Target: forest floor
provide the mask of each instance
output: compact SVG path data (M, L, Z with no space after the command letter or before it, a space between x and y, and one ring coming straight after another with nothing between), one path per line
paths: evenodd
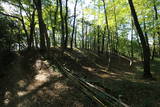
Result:
M57 60L61 66L67 68L70 72L78 75L79 77L92 84L102 88L105 92L110 94L121 100L127 104L133 107L160 107L160 70L160 59L156 58L151 64L152 73L156 80L144 80L142 77L142 64L138 61L134 61L133 65L134 66L130 67L130 62L128 58L115 55L111 55L111 66L109 71L107 68L107 59L106 55L102 54L97 54L91 51L78 49L70 50L69 49L65 51L63 57L61 54L61 50L58 48L54 49L51 49L49 53L44 56L48 57L43 57L37 52L24 52L16 57L14 61L8 66L8 70L4 71L7 73L0 80L0 106L5 106L5 105L13 107L13 106L20 107L48 107L52 106L59 107L67 107L65 106L74 107L89 107L96 106L96 104L78 89L75 84L63 75L58 69Z

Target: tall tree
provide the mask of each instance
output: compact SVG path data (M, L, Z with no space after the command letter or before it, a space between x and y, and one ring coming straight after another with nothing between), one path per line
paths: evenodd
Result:
M45 38L47 38L46 41L47 39L47 47L49 48L50 47L49 44L50 46L49 42L48 38L49 39L48 36L46 26L43 19L42 12L42 5L41 0L33 0L37 10L38 16L39 25L40 35L40 49L42 50L46 50L46 47Z
M75 26L76 16L76 12L77 4L78 0L75 1L74 11L74 15L73 24L73 28L71 36L71 40L70 47L72 50L73 46L73 38L75 31ZM76 37L76 36L75 35L75 37ZM76 39L75 38L75 40L76 40Z
M56 0L56 8L54 14L54 20L52 20L52 15L50 10L50 17L52 30L53 40L53 45L55 48L56 44L56 38L55 40L56 36L55 38L55 32L57 23L57 19L59 6L59 2L60 1Z
M65 48L67 48L68 42L68 0L66 0L66 8L65 21L65 29L66 33L65 31L66 35L65 40L64 45L65 43Z
M143 54L144 62L143 60L144 70L144 75L142 75L146 78L151 78L152 76L152 74L150 72L150 51L148 43L148 41L146 41L145 36L144 38L143 32L140 26L137 16L133 3L133 1L132 0L128 0L128 1L132 15L136 29L139 35L141 42L143 50Z
M35 8L32 13L32 16L30 26L30 31L29 44L29 48L33 47L34 43L34 39L33 35L34 37L35 25ZM33 6L33 8L34 8L34 7Z
M111 52L110 54L111 49L110 51L111 46L110 43L111 45L110 40L111 36L108 22L108 17L106 9L106 4L104 0L101 1L103 1L103 5L105 17L105 21L108 34L108 42L107 40L108 43L108 47L107 45L108 51L107 49L108 53L108 69L110 69L110 67L111 57L110 59L111 55L110 56Z
M64 26L64 22L63 11L62 0L59 0L60 6L60 10L61 24L61 34L62 32L61 41L61 47L64 48L65 48L64 38L65 36Z

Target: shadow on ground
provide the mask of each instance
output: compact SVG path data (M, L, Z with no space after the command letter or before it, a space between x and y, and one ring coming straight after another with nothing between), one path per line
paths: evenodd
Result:
M50 60L53 65L57 66L56 62L58 58L58 61L62 67L66 67L72 73L77 75L81 78L82 78L91 83L102 88L103 90L117 98L119 98L127 104L128 104L135 107L156 107L160 106L160 94L159 87L160 89L159 80L155 81L146 80L142 79L142 71L138 69L142 66L141 62L135 62L131 68L130 65L130 61L129 61L124 58L114 55L111 56L111 69L112 70L108 71L107 66L107 55L99 54L101 55L99 55L92 51L82 50L81 49L69 50L69 49L64 52L64 56L63 56L59 53L62 52L58 49L52 49L50 52ZM157 67L156 63L155 65L152 64L152 68L154 68L153 66ZM158 69L160 69L159 66Z
M74 107L87 107L95 105L97 105L92 101L75 87L70 80L63 76L60 72L56 72L50 64L46 61L44 57L43 57L37 52L29 53L31 52L21 55L17 56L13 63L9 65L10 69L4 72L7 72L4 78L1 78L0 83L1 88L0 89L0 105L1 107L5 106L10 107L54 107L52 106L59 107L67 107L65 106Z

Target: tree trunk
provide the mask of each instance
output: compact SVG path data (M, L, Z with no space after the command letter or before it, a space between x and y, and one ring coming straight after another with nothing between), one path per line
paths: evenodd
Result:
M62 4L62 0L59 0L60 6L60 10L61 24L61 29L62 33L61 42L61 46L64 50L65 47L64 38L65 33L64 28L64 24L63 11Z
M51 24L52 28L53 41L53 45L55 48L56 44L55 33L57 21L58 11L58 4L59 6L58 0L56 0L56 9L54 15L54 21L52 21L52 16L50 15ZM51 13L50 12L50 14L51 14Z
M131 31L131 55L132 61L134 56L133 47L133 29L134 25L133 27L133 21L131 17L131 28L132 26Z
M65 21L65 28L66 32L65 43L65 48L67 48L68 42L68 0L66 0L66 8Z
M84 48L84 18L82 17L82 48ZM82 15L83 16L83 15Z
M88 35L88 27L86 23L86 28L85 41L85 49L87 49L87 45Z
M47 50L46 49L45 39L47 35L46 27L43 19L42 12L42 7L41 0L33 0L37 10L38 14L39 27L40 33L40 47L41 51Z
M110 54L111 49L110 51L111 46L110 39L111 35L110 37L110 31L108 22L108 18L106 9L106 5L104 0L101 1L103 1L103 5L105 17L106 26L108 34L108 47L107 45L108 50L107 48L108 54L108 71L110 68L111 57L110 59L111 55L110 56L111 52Z
M98 31L97 38L98 36L97 41L97 46L98 54L100 54L100 26L98 24L97 29L98 30L97 33Z
M143 60L144 70L144 77L147 78L152 78L152 74L150 72L150 50L148 44L147 46L148 42L149 41L146 41L144 36L142 30L138 21L137 15L133 4L132 0L128 0L130 7L130 11L131 9L132 16L134 20L134 23L140 38L142 47L143 49L143 54L144 62Z
M22 9L20 8L21 23L22 22L22 26L25 33L25 34L27 38L27 45L28 45L28 47L31 47L29 45L30 44L30 41L29 41L29 35L28 35L28 32L25 25L24 19L22 14ZM22 5L19 3L19 5ZM19 1L20 2L20 1Z
M149 47L149 43L147 41L148 41L148 37L146 29L146 25L145 18L144 16L144 33L146 41L146 42Z
M118 32L117 21L116 10L116 6L114 4L114 17L115 25L115 29L116 41L115 48L117 54L118 52L118 42L119 44ZM113 0L113 4L114 2L114 0Z
M77 48L77 25L75 28L75 35L74 40L75 48Z
M154 60L155 52L156 52L155 43L155 32L153 35L153 45L152 58L150 59Z
M102 51L100 52L104 53L104 45L106 32L106 28L105 26L104 31L102 38Z
M78 0L75 1L74 12L74 17L73 24L73 28L71 36L71 39L70 48L73 49L73 38L75 30L75 26L76 14L76 9Z
M35 28L35 19L34 21L35 17L35 10L33 10L31 21L30 26L30 33L29 44L29 48L33 47L34 45L34 41L33 36Z

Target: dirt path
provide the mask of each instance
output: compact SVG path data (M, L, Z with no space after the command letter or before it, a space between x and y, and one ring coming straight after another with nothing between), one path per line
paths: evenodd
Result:
M76 88L73 85L71 81L70 81L60 73L53 70L46 61L39 60L35 60L35 61L34 65L24 58L19 56L16 59L12 64L9 69L7 76L0 80L1 87L0 92L0 106L15 107L67 107L80 107L93 106L94 102L93 102L81 92ZM33 68L35 69L30 69Z

